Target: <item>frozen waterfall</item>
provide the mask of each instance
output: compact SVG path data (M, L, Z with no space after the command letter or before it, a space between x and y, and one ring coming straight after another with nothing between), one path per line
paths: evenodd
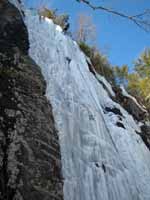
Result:
M47 96L53 107L53 111L59 135L61 150L62 162L64 181L64 200L150 200L150 153L140 137L134 132L140 130L132 116L127 113L120 105L112 101L107 92L101 84L96 80L100 79L113 96L114 94L108 82L98 74L96 79L89 70L85 55L80 50L77 44L68 37L63 34L60 27L54 25L52 21L47 19L40 21L38 16L33 16L28 13L26 19L26 23L29 31L30 49L30 55L37 63L41 68L47 83ZM120 110L121 116L117 115L112 112L106 112L105 107L116 108ZM120 120L124 127L117 127L116 124Z

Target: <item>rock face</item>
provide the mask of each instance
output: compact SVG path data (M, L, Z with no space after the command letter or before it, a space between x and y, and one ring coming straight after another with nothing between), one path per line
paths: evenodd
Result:
M132 115L133 116L135 120L139 121L143 121L145 118L147 114L147 113L146 109L141 106L143 105L141 105L137 102L135 98L128 94L123 87L119 88L117 87L113 87L114 92L115 90L116 98L115 96L114 100L121 104L124 109L128 111L128 113Z
M149 149L150 151L150 125L146 124L143 124L141 127L141 131L138 133L142 138L146 145Z
M28 55L28 48L29 46L27 30L24 24L19 11L11 4L5 0L1 0L0 3L0 200L48 200L63 200L62 181L61 172L60 151L57 133L52 113L52 109L50 104L44 95L45 93L46 85L39 67Z
M11 5L10 7L10 3L6 0L1 0L0 3L0 38L1 52L3 48L5 52L6 50L6 48L17 48L25 54L29 53L28 52L28 47L29 47L27 31L24 24L21 16L20 13L15 6Z

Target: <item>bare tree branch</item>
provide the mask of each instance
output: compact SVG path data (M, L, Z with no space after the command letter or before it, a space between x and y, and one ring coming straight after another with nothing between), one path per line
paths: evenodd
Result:
M150 32L150 9L148 9L144 11L143 12L136 15L127 15L121 12L119 12L109 8L101 6L96 6L92 4L89 0L75 0L78 2L83 3L89 6L91 9L96 10L102 10L108 13L109 13L120 16L120 17L125 18L131 21L137 25L139 27L147 32Z
M96 38L96 27L93 22L92 17L83 13L79 13L77 21L77 26L75 34L76 41L81 42L94 42Z

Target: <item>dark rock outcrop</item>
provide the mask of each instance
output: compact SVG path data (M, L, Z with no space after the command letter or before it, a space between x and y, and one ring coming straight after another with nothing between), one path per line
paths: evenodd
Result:
M120 104L121 104L124 109L128 111L128 113L132 115L137 121L141 121L144 120L147 114L146 110L142 108L142 106L140 105L131 98L128 96L123 95L121 88L117 87L113 87L113 89L116 95L115 100L113 96L113 100L114 100Z
M14 46L15 50L17 48L24 53L27 54L28 52L29 45L28 38L27 30L25 26L22 18L17 8L13 5L10 6L10 3L6 0L1 0L0 3L0 43L1 51L6 51L6 49L13 48Z
M58 138L52 113L52 109L50 104L44 95L45 93L46 85L42 75L40 69L32 59L28 55L28 50L29 44L27 31L19 12L15 7L5 0L1 0L0 3L0 200L61 200L63 199L60 152Z
M148 148L150 151L150 125L145 124L141 126L141 132L139 134Z
M119 122L117 122L116 125L121 128L124 128L125 130L125 125L124 127L123 123Z
M114 107L113 108L107 107L105 107L105 110L108 112L113 112L115 114L123 117L123 115L119 109Z

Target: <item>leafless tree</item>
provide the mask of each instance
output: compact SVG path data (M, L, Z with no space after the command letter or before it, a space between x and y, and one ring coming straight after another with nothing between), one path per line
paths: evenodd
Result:
M149 32L150 30L150 9L147 9L145 10L141 13L139 13L135 15L128 15L124 13L111 9L107 7L104 7L100 5L95 5L89 0L76 0L77 2L86 4L88 6L92 9L95 10L104 11L111 14L119 16L123 18L125 18L131 21L139 27L146 31L147 32Z
M93 22L92 17L86 14L82 13L81 12L78 16L77 23L77 30L75 32L75 37L78 42L93 42L96 38L96 27Z

